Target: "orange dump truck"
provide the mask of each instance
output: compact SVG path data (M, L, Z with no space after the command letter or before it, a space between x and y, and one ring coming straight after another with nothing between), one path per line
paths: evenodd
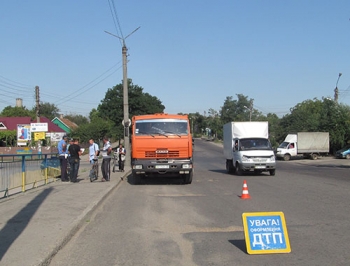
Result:
M174 115L161 113L157 114L134 116L132 119L132 139L131 164L133 177L136 182L140 182L141 178L154 175L167 177L170 176L177 176L183 179L185 184L189 184L192 182L193 170L193 160L192 137L190 131L190 125L187 115Z

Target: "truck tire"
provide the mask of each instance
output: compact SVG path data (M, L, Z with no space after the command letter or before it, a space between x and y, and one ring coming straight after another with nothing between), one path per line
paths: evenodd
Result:
M134 185L137 185L141 183L141 176L138 174L134 174L132 175L133 177Z
M289 161L291 158L290 154L285 154L283 158L285 162L286 161Z
M269 170L269 172L271 176L275 176L275 173L276 169L271 169L273 170Z
M235 169L234 169L232 160L226 160L226 169L227 173L232 174L234 173Z
M317 160L318 156L317 154L311 154L311 159L313 160Z
M193 175L193 171L192 170L190 174L185 174L184 181L185 184L191 184L192 182Z
M236 171L236 175L240 176L243 175L243 171L242 168L238 162L237 161L235 169Z

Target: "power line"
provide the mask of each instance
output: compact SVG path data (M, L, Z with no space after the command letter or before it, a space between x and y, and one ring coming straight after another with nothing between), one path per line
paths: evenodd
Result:
M108 0L109 6L113 20L114 25L118 35L123 36L119 21L115 6L114 1L112 0ZM121 38L119 41L120 41L121 46L123 45L122 42ZM113 9L112 7L113 5Z
M73 95L75 95L74 97L76 97L89 90L90 90L109 77L116 72L122 67L120 66L115 70L105 77L96 83L84 90L82 90L88 86L104 75L121 62L119 60L119 62L103 73L98 77L88 83L81 88L74 92L61 98L61 99L55 102L56 105L60 103L62 103L66 101L68 97L73 97ZM78 93L80 94L77 94Z
M6 83L16 87L29 88L31 88L35 86L26 85L22 83L14 81L10 79L4 77L0 75L0 78L6 81L4 82ZM19 84L19 85L16 85L8 83L8 81L9 81L13 83ZM21 86L19 86L20 84Z

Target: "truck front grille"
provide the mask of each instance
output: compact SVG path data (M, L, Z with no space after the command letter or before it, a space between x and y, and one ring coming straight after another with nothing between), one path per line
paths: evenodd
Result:
M267 158L252 158L254 162L259 162L257 163L262 162L266 162L267 160Z
M148 158L172 158L179 157L180 153L179 151L169 151L166 153L156 153L156 151L145 151L145 157Z

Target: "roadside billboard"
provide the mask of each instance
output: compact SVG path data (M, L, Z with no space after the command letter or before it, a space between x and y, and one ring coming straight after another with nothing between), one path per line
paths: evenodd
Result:
M30 124L20 124L22 125L17 125L17 143L19 146L23 146L27 144L27 142L31 140L31 128Z

